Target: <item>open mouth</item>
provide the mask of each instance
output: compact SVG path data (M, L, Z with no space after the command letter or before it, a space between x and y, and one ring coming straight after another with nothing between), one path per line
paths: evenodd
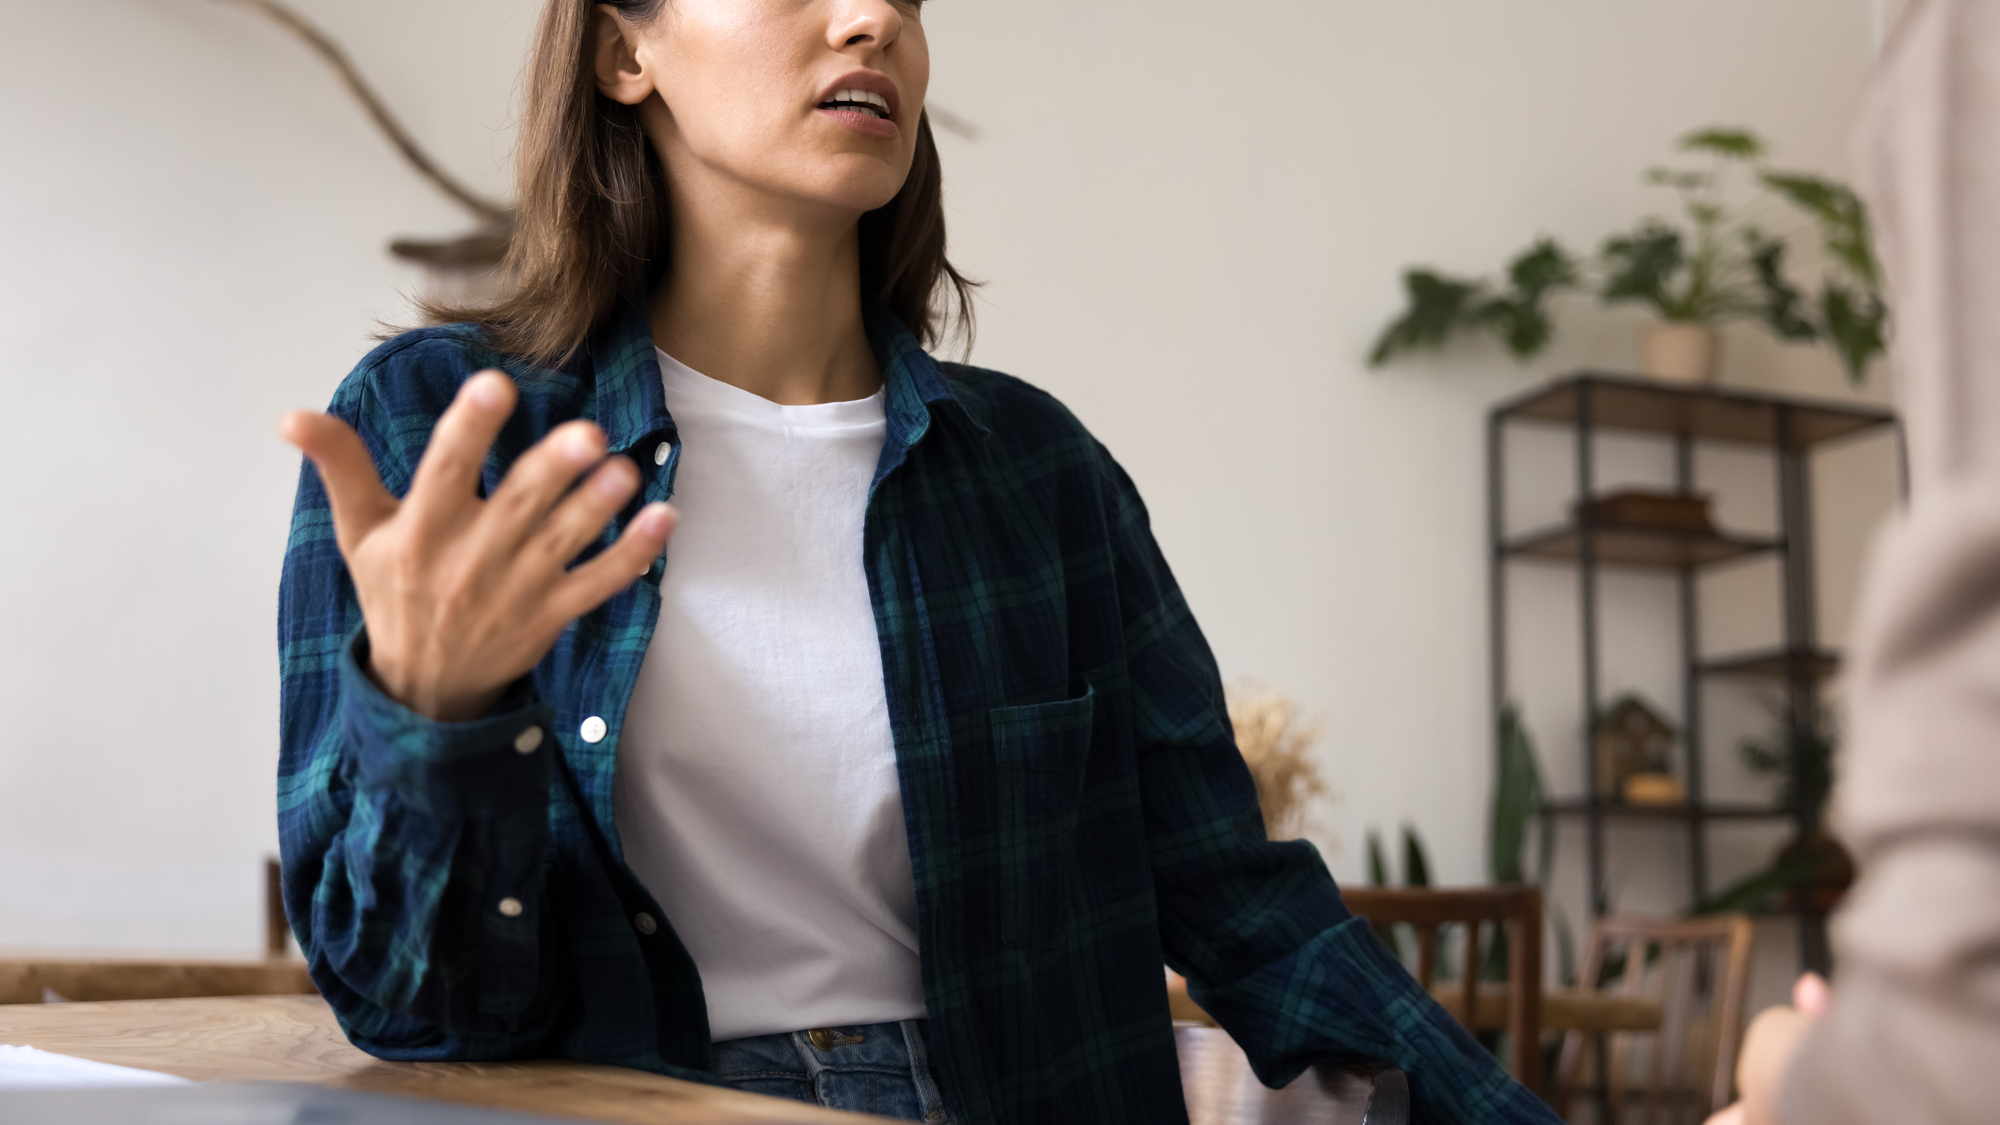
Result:
M879 120L891 120L889 101L883 95L861 90L847 89L836 92L833 97L819 104L816 108L824 110L861 112Z

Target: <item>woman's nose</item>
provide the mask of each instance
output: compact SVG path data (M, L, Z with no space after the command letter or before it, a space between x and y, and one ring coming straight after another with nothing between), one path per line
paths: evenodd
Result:
M880 50L886 50L900 37L903 21L901 9L891 0L837 0L829 28L829 43L837 49L871 45Z

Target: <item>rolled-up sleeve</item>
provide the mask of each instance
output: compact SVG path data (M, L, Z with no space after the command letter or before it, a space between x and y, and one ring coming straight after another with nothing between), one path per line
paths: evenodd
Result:
M1138 766L1164 948L1170 965L1189 979L1191 996L1242 1046L1260 1080L1282 1086L1317 1062L1364 1060L1389 1063L1409 1073L1417 1120L1458 1125L1491 1122L1556 1124L1560 1119L1431 999L1360 918L1350 915L1315 849L1308 842L1267 840L1252 779L1234 742L1216 664L1151 534L1144 506L1131 482L1105 452L1106 503L1112 510L1119 597L1124 616Z
M511 687L487 718L447 724L420 716L385 695L366 674L368 639L350 577L336 544L325 491L309 462L302 470L280 591L281 735L278 802L285 907L314 979L356 1045L386 1058L510 1058L543 1050L564 998L548 879L550 786L557 741L550 729L552 714L526 678ZM398 395L378 392L384 372L365 364L344 382L329 410L359 431L391 492L404 493L438 413L457 385L453 373L425 369L422 355L399 353Z

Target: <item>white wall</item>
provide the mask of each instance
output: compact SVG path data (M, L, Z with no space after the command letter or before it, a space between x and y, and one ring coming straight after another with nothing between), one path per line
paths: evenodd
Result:
M939 61L933 97L985 129L978 144L944 140L957 257L990 282L977 359L1049 386L1098 432L1150 497L1156 528L1226 672L1285 686L1326 719L1325 769L1343 794L1318 833L1337 877L1359 877L1367 827L1417 826L1444 881L1483 881L1488 776L1482 420L1489 403L1575 366L1632 367L1638 317L1573 304L1557 351L1525 370L1482 348L1373 373L1360 360L1400 297L1396 278L1409 263L1490 271L1539 232L1581 247L1673 202L1639 180L1693 126L1743 123L1767 136L1786 165L1849 175L1848 137L1872 56L1873 10L1860 0L1685 0L1672 4L1428 0L1380 4L1303 0L1231 8L1128 0L1091 4L1025 0L1005 5L937 3L927 15ZM1581 789L1572 583L1568 574L1516 578L1517 678L1551 783L1570 794ZM1893 487L1885 442L1827 456L1820 476L1827 632L1841 636L1859 547ZM1685 904L1679 832L1651 826L1616 830L1611 875L1622 909L1673 909ZM1848 393L1829 357L1741 331L1729 337L1729 382L1834 396ZM1703 485L1725 492L1723 525L1747 529L1769 519L1762 467L1721 458L1705 463ZM1611 652L1607 691L1638 687L1679 713L1671 652L1628 643ZM1715 703L1717 780L1725 793L1751 791L1729 748L1761 715L1726 689ZM1775 636L1720 636L1773 593L1753 568L1714 587L1717 643L1769 643ZM1656 583L1623 581L1619 638L1676 636ZM1759 866L1779 840L1770 829L1718 834L1718 878ZM1583 915L1579 833L1564 833L1557 883L1572 919ZM1605 463L1612 480L1667 480L1664 460L1614 448ZM1569 479L1561 456L1520 482L1553 515ZM1768 984L1783 987L1791 934L1774 924Z
M1874 34L1868 0L1535 0L1274 1L1235 7L1154 0L937 0L926 14L937 62L933 99L981 127L980 140L943 137L956 259L986 281L977 360L1043 384L1073 406L1130 469L1227 674L1284 686L1328 721L1324 765L1343 797L1319 817L1335 874L1358 874L1365 828L1418 825L1446 881L1480 880L1488 775L1480 420L1488 403L1579 363L1630 366L1637 318L1573 306L1557 353L1525 370L1479 347L1377 373L1359 362L1409 263L1487 270L1540 231L1583 245L1667 202L1640 188L1637 175L1690 126L1742 122L1769 136L1787 164L1841 174ZM283 408L321 403L417 279L381 251L391 235L455 233L461 216L402 168L305 52L236 9L204 0L106 0L86 8L10 3L0 10L0 246L0 349L10 408L0 418L0 474L12 480L1 553L0 944L250 949L258 932L258 858L271 849L276 696L271 617L295 462L270 430ZM532 20L532 0L300 0L343 41L449 167L501 193L515 68ZM1887 500L1885 458L1864 448L1828 463L1821 514L1834 577L1823 598L1837 634L1861 536ZM1729 381L1835 395L1846 392L1824 356L1732 335ZM1548 772L1573 787L1579 774L1563 697L1529 706ZM1559 694L1573 666L1561 591L1549 589L1550 640L1521 654ZM1638 865L1621 906L1674 906L1673 866ZM1640 659L1628 677L1647 687L1663 674ZM1753 840L1731 862L1747 868L1769 843Z
M393 235L454 235L466 224L455 207L409 173L305 49L240 8L207 0L115 0L86 4L0 3L0 219L0 477L14 482L0 506L0 715L0 945L253 951L261 940L261 860L276 847L273 783L276 755L275 593L298 462L273 429L283 410L322 403L363 351L376 318L403 316L401 293L418 280L383 251ZM453 170L492 192L504 193L514 79L535 6L528 0L422 4L325 0L300 6L346 42L408 121Z

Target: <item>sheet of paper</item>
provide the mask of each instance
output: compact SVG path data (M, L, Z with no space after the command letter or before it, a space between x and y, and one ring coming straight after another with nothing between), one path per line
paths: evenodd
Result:
M8 1090L187 1085L189 1080L169 1074L120 1066L43 1051L33 1047L0 1045L0 1090Z

